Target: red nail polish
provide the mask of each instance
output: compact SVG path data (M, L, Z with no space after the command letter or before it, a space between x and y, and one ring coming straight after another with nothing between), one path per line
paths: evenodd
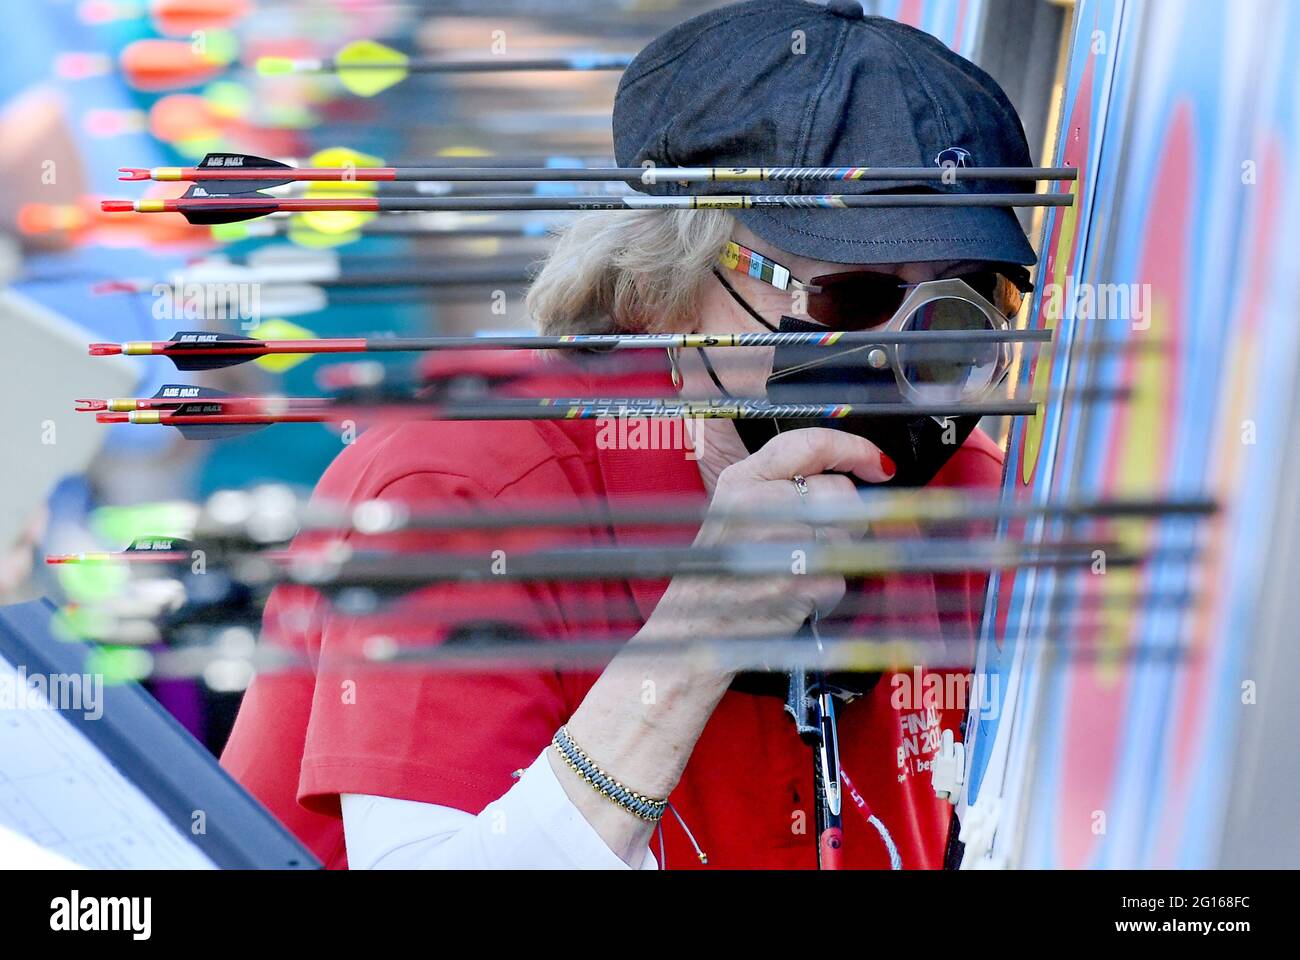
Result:
M897 470L895 462L886 454L881 451L880 458L880 464L881 468L886 475L886 479L890 479L896 474Z

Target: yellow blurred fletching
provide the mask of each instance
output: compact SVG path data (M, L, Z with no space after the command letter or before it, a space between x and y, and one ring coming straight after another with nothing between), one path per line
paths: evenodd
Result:
M295 62L292 58L275 56L265 56L258 58L256 64L257 73L263 76L275 76L291 74L295 71Z
M330 235L353 234L361 227L375 218L376 213L363 211L309 211L301 214L302 222L316 232Z
M202 60L214 65L225 65L233 63L237 59L239 52L239 45L235 34L228 30L215 30L209 29L201 32L202 42L202 49L198 51Z
M382 158L364 153L345 147L329 147L317 152L308 159L308 166L351 169L383 166ZM373 196L377 191L377 183L373 181L340 180L336 181L311 181L304 191L304 197L311 198L350 196ZM344 225L343 230L352 230L354 224L364 223L373 215L363 212L343 211L340 218L323 220L326 225L325 232L342 232L334 224L340 223ZM362 219L356 219L358 213Z
M124 564L91 561L86 563L60 565L56 567L58 580L67 596L74 601L84 604L101 602L119 594L124 589L130 573Z
M495 156L493 151L472 146L452 146L438 150L436 156L450 158L483 158Z
M308 166L315 167L378 167L383 166L384 162L382 158L374 155L369 155L345 146L333 146L319 150L308 158Z
M219 152L223 147L223 137L217 132L202 132L196 135L179 138L172 143L177 152L188 158L199 159L211 152Z
M162 501L152 503L124 506L112 505L95 508L88 518L91 529L99 539L116 543L129 543L141 537L184 538L192 535L197 509L194 504L182 501Z
M293 129L309 129L320 124L319 116L301 104L270 104L265 109L265 115L269 124L278 127Z
M344 46L334 58L337 74L344 87L356 95L366 97L373 96L397 84L406 77L408 58L401 52L371 40L359 40Z
M265 340L299 340L316 339L317 335L313 331L282 319L270 319L259 324L252 334L255 338ZM254 362L257 366L274 373L282 373L304 362L311 355L301 354L273 354L257 358Z
M216 224L211 227L211 235L214 240L226 243L236 242L248 237L248 229L246 224L240 223L230 223L228 224Z
M133 647L111 646L103 646L92 651L88 656L86 662L86 670L92 674L102 675L105 683L111 685L145 680L153 670L153 657L149 651Z
M341 246L361 239L362 234L356 231L340 233L322 233L303 220L303 215L294 215L287 236L293 244L310 249L326 249Z
M367 197L375 195L378 187L377 182L373 181L339 180L341 181L316 181L309 183L303 193L304 198L345 197Z
M252 104L252 94L244 85L230 81L220 81L210 84L203 92L203 97L214 115L222 119L232 120L240 118L247 114Z

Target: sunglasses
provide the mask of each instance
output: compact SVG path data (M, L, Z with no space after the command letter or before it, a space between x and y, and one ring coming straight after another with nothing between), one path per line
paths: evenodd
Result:
M729 242L720 261L723 266L750 275L781 290L803 290L807 296L807 316L836 331L1006 331L1028 285L1028 275L1013 279L997 271L975 271L950 278L913 284L902 282L897 276L866 271L845 272L821 276L806 282L793 278L787 268L738 243ZM863 351L868 366L880 371L891 370L903 395L918 403L974 399L987 393L1002 381L1010 366L1010 344L996 342L937 341L929 344L869 345L845 351L846 355ZM819 355L781 371L777 379L795 374L806 367L824 365L828 358ZM1012 309L1005 313L995 305L1000 299Z
M729 241L722 252L720 265L734 271L746 274L780 290L801 292L806 300L802 312L813 320L837 331L862 331L877 328L893 319L911 292L920 285L903 282L897 275L868 271L848 271L816 276L807 282L794 278L788 268L734 241ZM1012 267L1015 277L993 270L974 271L950 278L960 280L991 304L1009 300L1008 311L994 310L1008 320L1018 312L1022 294L1031 288L1024 268Z

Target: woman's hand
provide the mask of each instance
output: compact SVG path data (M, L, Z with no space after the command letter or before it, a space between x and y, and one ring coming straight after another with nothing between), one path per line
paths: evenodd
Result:
M695 542L698 547L745 541L810 542L818 532L806 524L738 522L726 517L729 512L760 513L765 509L790 512L803 502L821 507L861 502L851 474L867 482L883 482L893 477L894 467L869 440L849 433L823 428L806 428L779 434L754 454L721 471L709 512ZM675 578L639 636L653 636L660 639L721 637L794 633L814 610L825 614L838 604L846 588L843 576L807 576L794 574L796 557L791 557L792 575L748 580L697 577ZM847 539L846 531L822 528L825 539ZM793 481L795 474L806 478L808 492L802 496Z
M694 658L661 653L637 654L637 643L740 638L795 633L814 609L826 613L841 600L845 587L844 578L795 575L750 579L675 577L644 626L607 667L568 722L572 739L608 773L632 789L655 798L667 797L680 778L694 746L735 672L715 666L700 667ZM726 468L719 477L710 511L695 541L700 546L757 541L811 541L817 531L805 524L739 523L718 515L728 512L797 508L801 495L791 478L802 474L809 487L804 499L820 505L859 501L851 474L871 483L890 479L894 468L869 441L846 432L811 427L778 435L758 452ZM566 794L616 854L629 864L639 864L654 828L601 796L548 750L548 760ZM827 536L845 536L841 531L825 531Z

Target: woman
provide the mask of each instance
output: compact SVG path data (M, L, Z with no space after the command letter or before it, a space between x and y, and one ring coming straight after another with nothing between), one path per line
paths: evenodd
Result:
M428 588L401 613L403 642L444 643L475 623L513 624L558 642L608 634L630 639L599 674L518 669L471 673L352 667L378 628L332 614L310 598L281 590L267 608L267 627L319 658L315 676L259 676L246 698L223 763L327 861L357 867L815 867L810 751L765 685L694 657L671 655L671 644L703 637L796 636L814 612L823 624L851 591L846 623L970 641L979 619L984 585L980 576L909 574L862 580L794 575L763 580L581 581ZM1028 166L1028 151L1015 113L991 79L920 31L862 15L856 4L758 0L697 17L652 42L624 74L613 114L619 165L739 165L774 159L805 165L931 166L940 157L992 166ZM1008 209L949 207L900 210L656 211L587 214L573 222L530 291L529 306L543 333L636 331L757 332L796 325L870 325L893 315L915 284L957 277L1007 315L1014 314L1032 251ZM1001 452L970 423L960 444L919 432L890 456L862 430L799 427L772 436L719 419L700 423L690 450L612 444L593 422L414 423L368 431L331 466L316 491L327 500L387 498L483 510L708 497L710 511L858 502L857 485L887 483L906 470L909 483L994 488L1000 481ZM933 794L927 769L945 729L957 733L961 705L910 702L887 677L841 709L839 752L851 786L843 815L845 865L931 867L941 864L951 808ZM565 396L760 395L776 361L771 351L731 348L687 352L651 369L609 371L599 364L550 364L531 388ZM616 527L401 541L392 545L510 554L549 543L604 545L647 542L645 531ZM757 540L809 540L819 532L786 524L757 529L711 519L675 539L705 545ZM978 188L1011 193L1017 187L983 182ZM641 189L676 192L648 177Z

